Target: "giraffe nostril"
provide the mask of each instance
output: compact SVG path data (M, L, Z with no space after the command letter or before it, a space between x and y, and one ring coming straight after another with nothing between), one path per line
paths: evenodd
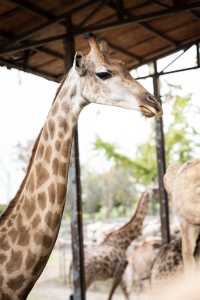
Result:
M152 103L157 103L158 102L156 98L152 95L152 94L148 93L146 95L146 100Z
M147 104L148 104L154 108L157 112L160 112L161 110L161 106L159 102L152 94L148 93L146 93L146 98Z

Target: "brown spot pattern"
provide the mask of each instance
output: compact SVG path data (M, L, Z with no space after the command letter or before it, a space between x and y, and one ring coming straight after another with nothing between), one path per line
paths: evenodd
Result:
M0 254L0 263L1 265L6 262L6 257L7 259L6 255L2 254Z
M51 118L48 122L48 126L51 139L53 139L55 131L55 123Z
M60 162L59 165L59 175L65 178L67 174L67 163L64 163Z
M61 132L59 132L58 135L61 140L64 138L64 134Z
M46 235L44 235L43 243L44 247L48 249L49 248L52 246L53 242L52 238L50 236Z
M39 144L37 154L37 156L36 156L38 159L43 157L44 149L44 145L43 144Z
M49 136L48 134L47 125L45 125L43 129L43 134L45 141L47 141Z
M53 216L52 212L48 211L45 217L45 221L48 227L52 229L54 228L52 228L53 226L52 227L53 220Z
M63 102L61 106L62 110L66 113L68 113L70 111L70 107L68 103L67 102Z
M51 145L48 145L45 152L45 160L49 163L51 159L52 152L52 148Z
M65 200L66 190L66 185L64 184L58 183L57 186L57 200L59 204L60 202L60 205L63 201L64 198Z
M47 203L46 194L45 192L41 192L43 193L39 193L38 196L37 200L38 200L39 207L43 210L45 209Z
M46 263L48 259L49 256L42 256L36 264L32 272L33 275L36 276L40 273L41 269L43 269L43 267Z
M0 275L0 288L2 286L3 282L3 276Z
M56 212L57 213L54 213L53 228L57 228L57 227L60 223L61 219L61 215L60 214Z
M8 294L2 293L2 299L0 300L12 300L12 296L11 298Z
M37 188L39 187L47 181L49 177L49 174L47 170L45 169L41 163L38 163L36 166L36 174Z
M1 249L5 251L9 250L10 247L8 241L7 241L5 236L6 235L2 236L1 241Z
M18 289L23 286L23 285L25 278L23 275L20 275L16 277L9 280L7 284L10 289L14 290Z
M44 234L41 232L37 232L34 236L34 240L37 245L41 245L42 244L43 236Z
M51 230L55 230L57 227L59 223L61 218L60 214L56 213L53 213L49 211L46 215L45 217L45 221L48 226Z
M20 231L23 226L23 223L22 216L20 213L17 217L16 224L17 222L17 230Z
M56 193L55 188L55 184L53 183L51 183L48 188L48 192L49 200L52 204L53 203L55 202Z
M31 250L29 250L25 261L25 265L27 270L32 269L32 268L36 261L36 255L34 253L33 254Z
M11 227L13 224L12 218L10 221L9 219L7 226L8 224L8 227Z
M16 251L12 250L10 258L7 264L6 265L6 269L8 273L11 273L19 269L21 266L23 258L22 257L22 253L20 251Z
M61 152L62 150L62 154L66 159L69 155L70 147L70 140L66 140L63 144L62 148Z
M28 219L30 219L34 213L36 208L35 202L35 198L33 197L32 196L30 200L26 199L26 200L23 206L24 211Z
M49 248L52 244L52 238L44 233L43 232L39 232L35 234L34 239L35 243L38 245L42 246L46 248Z
M15 229L11 229L8 233L8 234L10 237L12 242L13 242L14 244L17 239L18 235L18 231Z
M53 173L54 175L58 175L59 163L58 159L56 158L55 158L52 163Z
M62 117L60 117L58 122L59 126L62 130L64 130L65 133L68 129L69 128L68 125L67 121Z
M25 246L29 243L30 239L30 236L28 230L24 227L22 227L19 234L18 243L20 246Z
M35 188L35 184L34 175L32 172L30 175L30 178L28 179L27 186L26 187L27 191L33 192Z
M38 226L41 221L40 215L38 213L34 218L32 222L32 227L35 228Z
M60 141L58 140L56 140L55 145L56 150L59 151L60 151L61 145Z

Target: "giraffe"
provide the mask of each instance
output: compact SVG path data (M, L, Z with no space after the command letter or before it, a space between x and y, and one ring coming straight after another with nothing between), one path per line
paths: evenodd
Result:
M144 291L145 289L149 287L150 282L151 270L155 260L161 247L161 239L158 237L149 237L147 238L142 238L141 240L133 242L128 251L127 256L128 264L126 268L121 281L120 286L126 299L130 299L131 292L134 285L136 292L140 293Z
M179 274L183 273L183 267L182 248L182 244L181 237L179 236L175 236L170 242L170 243L162 245L158 254L155 261L154 262L151 271L151 277L150 275L152 287L155 284L159 281L163 280L167 280ZM199 259L200 253L200 239L198 238L195 250L194 255L196 259Z
M143 193L138 203L137 208L134 214L128 223L127 223L118 229L111 232L107 235L99 245L92 246L91 248L86 250L85 255L85 264L86 286L87 289L94 282L100 280L106 280L113 277L113 284L108 299L111 299L114 292L117 287L121 281L122 276L127 265L127 257L126 253L127 249L133 240L137 238L141 234L143 226L143 222L148 210L149 194L147 193Z
M164 177L164 181L166 189L171 196L172 200L172 205L178 215L180 222L180 226L182 242L182 253L184 265L184 269L187 270L195 266L195 260L194 255L196 244L200 231L200 165L200 160L198 159L188 161L181 165L177 165L177 164L169 166L166 173Z
M101 50L94 37L90 36L88 39L90 50L88 54L76 53L72 67L64 79L58 90L43 127L35 144L25 177L16 195L0 218L0 300L25 300L45 267L54 245L58 234L65 201L67 179L73 133L81 110L89 103L95 103L111 105L131 109L139 109L145 117L161 116L163 110L157 100L132 78L121 63L114 60Z

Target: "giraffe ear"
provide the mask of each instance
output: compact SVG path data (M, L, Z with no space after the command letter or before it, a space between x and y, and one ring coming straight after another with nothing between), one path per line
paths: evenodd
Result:
M74 64L75 68L79 74L80 76L84 76L86 73L86 68L84 55L81 53L76 53L75 55Z

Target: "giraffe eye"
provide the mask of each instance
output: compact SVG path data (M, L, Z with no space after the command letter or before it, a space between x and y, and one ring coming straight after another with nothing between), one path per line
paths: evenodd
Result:
M111 71L106 71L104 72L99 72L95 73L97 77L103 80L105 80L111 78L113 75Z

